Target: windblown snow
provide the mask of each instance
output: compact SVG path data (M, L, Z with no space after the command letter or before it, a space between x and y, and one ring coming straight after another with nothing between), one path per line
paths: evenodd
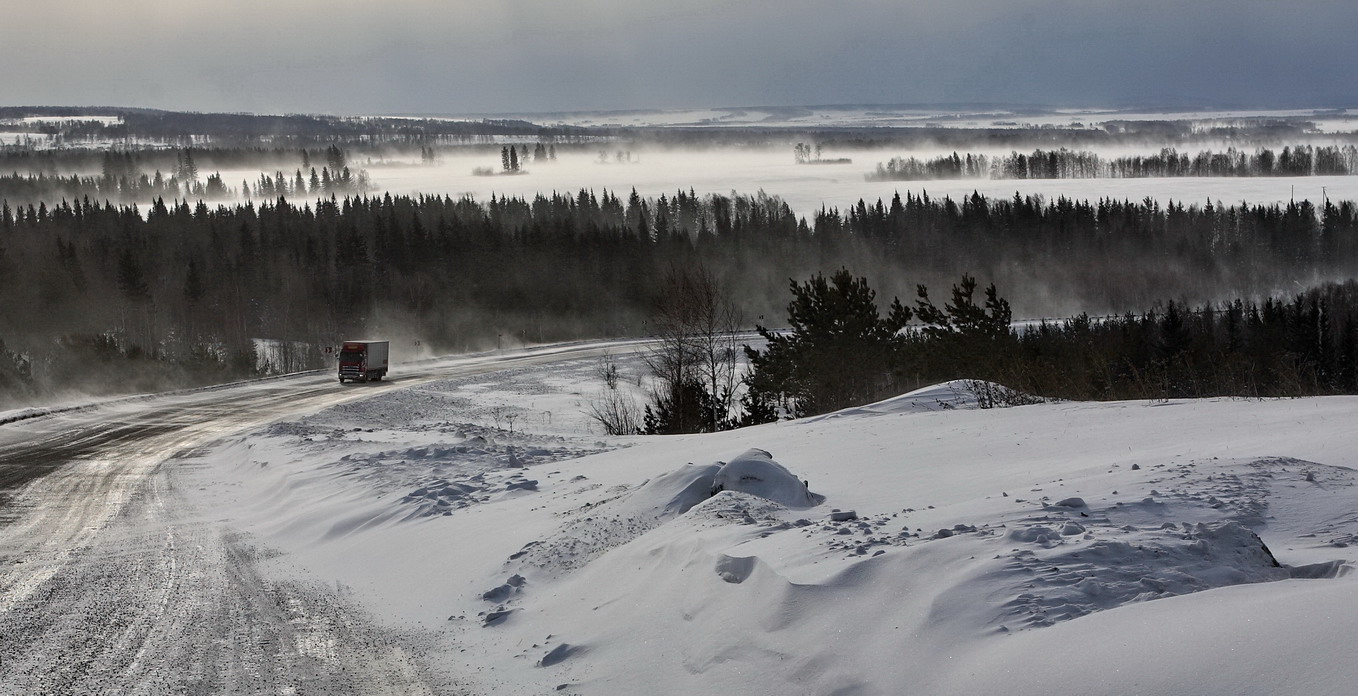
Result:
M1358 586L1349 571L1358 537L1358 398L1040 404L981 410L960 381L824 417L701 436L612 438L600 434L585 414L593 392L587 362L442 382L387 393L242 436L181 465L183 483L210 510L292 561L298 573L337 583L392 627L438 633L457 650L427 657L488 693L697 694L1203 694L1350 693L1358 678L1350 647L1358 636Z

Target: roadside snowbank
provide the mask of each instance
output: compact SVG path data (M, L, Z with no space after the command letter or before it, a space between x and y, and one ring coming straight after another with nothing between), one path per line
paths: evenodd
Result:
M1346 647L1358 638L1358 584L1347 570L1358 535L1358 428L1358 398L1042 404L1014 409L976 409L952 383L824 417L704 436L613 438L587 432L588 417L568 414L570 400L590 391L585 364L387 392L390 423L354 432L357 403L227 444L185 467L186 489L259 543L285 553L303 573L343 586L395 627L440 633L460 650L429 658L490 692L607 694L664 693L834 694L985 693L1347 693L1358 674ZM520 409L514 432L485 415L510 403Z

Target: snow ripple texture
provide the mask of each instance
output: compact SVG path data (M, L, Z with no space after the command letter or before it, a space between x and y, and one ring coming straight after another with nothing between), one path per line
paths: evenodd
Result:
M1267 527L1270 500L1280 489L1324 477L1329 486L1350 487L1355 484L1355 471L1291 459L1271 458L1248 462L1244 467L1213 462L1183 464L1167 468L1150 479L1151 495L1137 500L1114 499L1102 506L1054 505L1041 501L1042 511L1006 522L1007 532L990 543L1000 549L988 570L951 590L952 597L988 595L997 606L989 621L1000 630L1043 627L1132 603L1160 599L1234 585L1302 578L1331 578L1347 572L1349 567L1341 560L1291 567L1281 564L1254 529ZM1335 533L1330 545L1340 547L1351 532Z

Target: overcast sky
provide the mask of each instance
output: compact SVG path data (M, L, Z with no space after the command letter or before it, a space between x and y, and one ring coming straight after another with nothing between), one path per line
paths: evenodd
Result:
M759 105L976 102L1086 106L1205 103L1232 106L1358 106L1358 0L477 0L176 0L4 0L0 2L0 105L119 105L212 111L367 113L463 113Z

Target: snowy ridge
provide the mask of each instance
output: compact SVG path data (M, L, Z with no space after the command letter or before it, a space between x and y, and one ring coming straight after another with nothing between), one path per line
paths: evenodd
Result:
M856 418L871 416L959 409L973 409L979 407L977 397L968 380L955 380L921 388L902 395L859 407L852 407L827 414L806 419L806 423L845 418Z

